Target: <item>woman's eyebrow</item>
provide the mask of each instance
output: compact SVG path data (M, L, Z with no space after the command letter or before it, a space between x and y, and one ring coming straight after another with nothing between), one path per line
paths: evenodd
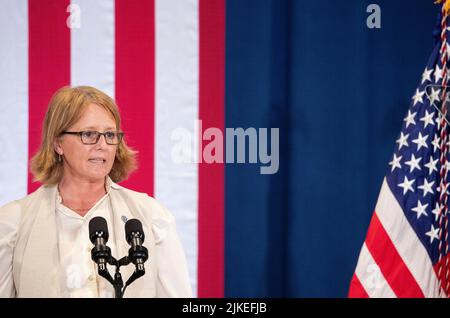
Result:
M98 128L99 127L89 126L87 127L82 128L82 130L87 130L85 129L93 130L97 130ZM110 126L105 128L103 129L105 130L116 130L116 127Z

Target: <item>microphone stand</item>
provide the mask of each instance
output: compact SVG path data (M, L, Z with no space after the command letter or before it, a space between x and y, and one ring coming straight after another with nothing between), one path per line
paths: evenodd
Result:
M143 264L137 264L136 269L124 285L120 269L121 266L126 266L131 263L131 259L127 256L123 257L118 261L112 256L110 255L106 258L98 258L97 255L98 251L94 247L91 252L92 259L98 259L97 266L98 264L98 271L99 275L107 280L114 288L115 294L115 298L123 298L124 293L127 287L138 278L145 274L145 270ZM109 272L106 263L116 267L116 270L113 278Z
M98 266L98 274L113 285L115 293L115 298L122 298L127 287L138 278L145 274L144 264L148 257L148 251L146 247L142 246L144 239L144 235L141 222L135 218L128 221L125 226L127 242L132 246L128 251L128 255L118 260L111 255L111 250L106 244L108 237L108 233L106 220L100 217L96 217L90 221L90 239L94 246L91 251L91 258ZM120 271L120 267L129 265L132 262L135 266L135 270L124 285ZM107 264L117 267L113 279L107 268Z

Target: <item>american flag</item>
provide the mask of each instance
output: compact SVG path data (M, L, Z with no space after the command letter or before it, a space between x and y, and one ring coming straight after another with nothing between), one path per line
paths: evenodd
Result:
M447 86L449 67L447 61L450 50L448 43L449 28L447 28L447 16L444 11L441 27L442 31L440 41L436 46L424 71L419 85L413 97L408 111L403 121L402 129L397 140L394 153L389 163L388 171L384 179L376 206L350 287L349 297L440 297L449 295L448 232L448 184L449 156L448 121L445 107L449 100Z

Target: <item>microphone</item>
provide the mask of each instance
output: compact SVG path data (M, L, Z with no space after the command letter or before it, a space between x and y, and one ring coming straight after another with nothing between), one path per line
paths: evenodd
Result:
M142 223L137 219L131 219L126 222L125 227L125 234L127 243L131 246L128 257L131 262L136 266L136 271L142 276L145 272L144 266L144 262L148 259L148 252L147 248L142 245L145 239L145 235L142 227Z
M125 227L125 236L127 243L131 246L128 252L128 255L118 260L111 255L111 250L106 244L109 238L108 228L106 220L102 217L93 217L89 223L89 238L94 246L91 251L91 258L98 266L98 273L114 286L115 298L122 298L127 287L134 281L145 274L144 264L148 257L148 249L142 245L144 241L145 237L141 222L136 219L131 219L126 222ZM120 271L120 267L131 263L135 264L136 269L129 278L124 286ZM117 267L113 278L108 271L107 264Z
M91 251L91 257L94 262L98 264L99 272L107 272L106 264L110 261L111 255L111 250L106 244L109 238L108 228L106 220L102 217L95 217L90 220L89 225L89 235L90 241L95 245Z

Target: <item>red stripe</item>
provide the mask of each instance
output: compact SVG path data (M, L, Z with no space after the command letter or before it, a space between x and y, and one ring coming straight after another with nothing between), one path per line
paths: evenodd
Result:
M350 284L350 287L348 297L351 298L369 298L369 296L364 288L356 274L354 274Z
M410 271L405 264L395 247L388 234L379 220L375 212L371 221L366 240L366 244L370 253L380 269L386 280L397 297L405 298L403 297L423 298L424 294L417 283Z
M122 116L122 128L126 134L127 143L138 152L138 170L126 181L122 185L140 192L145 192L152 196L154 192L154 112L155 104L154 100L155 84L155 23L154 0L115 0L115 44L116 60L115 64L116 78L115 96Z
M63 86L70 84L70 30L67 26L66 21L69 15L66 11L70 1L66 0L57 1L51 0L28 0L29 19L29 68L29 140L28 151L30 159L37 150L41 140L41 129L46 110L50 99L57 89ZM38 188L40 184L31 182L32 178L31 173L28 176L28 193L32 192Z
M213 164L199 163L199 201L198 234L199 238L198 255L198 297L224 297L224 164ZM225 59L225 5L224 0L199 0L200 45L199 94L199 117L202 121L203 131L211 127L217 127L224 133L224 87L225 73L224 69ZM203 147L208 143L203 142Z

